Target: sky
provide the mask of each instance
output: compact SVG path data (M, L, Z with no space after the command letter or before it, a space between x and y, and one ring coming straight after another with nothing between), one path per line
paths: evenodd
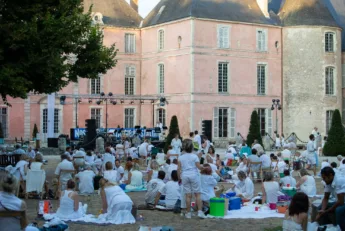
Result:
M139 0L139 13L144 19L149 13L156 5L160 0ZM130 0L125 0L129 3Z

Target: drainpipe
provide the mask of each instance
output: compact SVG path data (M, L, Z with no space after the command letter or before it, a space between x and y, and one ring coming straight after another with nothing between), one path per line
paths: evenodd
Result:
M142 92L142 81L141 83L142 77L142 52L143 54L142 49L143 49L142 46L142 32L140 28L140 40L139 40L141 45L140 48L141 46L141 51L139 55L139 66L140 70L139 75L140 75L139 80L140 78L139 82L140 88L139 86L140 91L139 92L140 96L139 107L139 125L141 128L141 122L142 106L141 100Z
M285 109L284 106L284 100L283 95L284 97L283 92L284 92L283 85L283 77L284 79L283 70L284 70L283 65L283 58L284 60L283 51L283 46L284 48L283 41L283 28L281 28L281 103L282 107L281 114L281 129L282 133L281 131L282 135L284 131L283 128L283 113Z

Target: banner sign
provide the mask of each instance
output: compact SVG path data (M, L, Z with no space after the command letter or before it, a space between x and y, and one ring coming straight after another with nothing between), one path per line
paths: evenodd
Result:
M137 133L137 130L140 130L140 134L139 132L140 137L157 138L159 138L160 133L156 133L154 129L144 129L126 128L122 128L124 129L118 128L109 128L108 130L108 134L110 134L114 136L118 139L119 139L123 136L132 137ZM72 128L70 132L71 141L72 140L79 140L81 136L85 136L86 134L86 129L84 128ZM105 129L97 129L97 133L105 133Z

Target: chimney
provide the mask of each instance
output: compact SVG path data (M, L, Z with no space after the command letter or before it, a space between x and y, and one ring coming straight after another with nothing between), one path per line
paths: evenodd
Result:
M268 5L268 0L256 0L258 5L259 5L260 8L262 12L265 16L267 18L269 18Z
M140 0L130 0L130 5L137 13L138 11L138 1Z

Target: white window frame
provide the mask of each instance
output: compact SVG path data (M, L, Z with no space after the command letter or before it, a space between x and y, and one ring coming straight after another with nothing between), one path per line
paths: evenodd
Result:
M217 47L220 49L228 49L230 48L231 36L231 26L227 25L218 25L217 28Z
M136 35L132 33L125 33L125 53L127 54L131 54L136 53Z
M325 33L325 37L324 35L325 43L324 41L325 45L325 52L328 53L334 53L336 50L336 41L335 37L336 39L336 34L334 32L328 31L326 32ZM331 39L327 36L332 36L332 38ZM331 42L331 44L330 45L327 43Z
M91 95L99 95L102 91L102 82L101 84L102 80L101 75L99 75L96 79L92 79L88 80L91 82L89 82L90 84L89 91Z
M229 132L229 125L230 121L229 114L230 109L227 107L218 107L218 125L217 123L218 128L218 132L217 137L220 138L228 138ZM221 121L220 114L220 110L226 111L222 113L224 118L222 120L223 127L221 129L220 125ZM226 121L225 119L226 117Z
M268 71L268 67L267 63L257 63L256 70L256 75L257 91L257 95L266 95L267 93L267 87ZM259 83L263 80L258 79L262 76L260 75L259 77L259 72L258 70L260 65L260 67L264 66L265 73L263 86ZM262 88L262 87L264 87L263 91Z
M134 65L126 65L125 68L125 84L124 88L125 92L125 95L135 95L136 91L135 92L136 86L136 66Z
M132 107L125 107L124 110L124 121L123 125L125 125L122 127L127 128L134 128L136 125L136 108ZM130 119L132 116L133 120L133 125L131 126L125 126L128 124L126 124L127 122L126 121L128 116L130 116ZM133 110L133 115L128 115L125 113L129 110Z
M157 66L157 88L158 94L164 94L165 92L165 64L163 63L159 63Z
M336 93L336 75L336 70L334 66L328 66L326 67L325 68L325 95L328 96L334 96ZM328 76L328 70L332 70L332 72L330 72L329 73L331 73L330 76Z
M267 52L268 34L268 30L266 29L258 28L256 31L256 48L258 52Z
M227 61L218 61L217 64L217 87L218 93L229 93L230 84L230 73L229 69L230 67L230 63ZM220 73L220 65L225 65L227 66L227 70L226 74L227 76L226 83L223 82L225 82L223 74L225 73L223 69L225 67L222 67L222 73ZM220 81L220 77L223 79L221 80ZM222 78L221 76L219 75L222 75ZM223 88L226 87L226 89Z
M161 121L164 127L165 126L166 126L167 113L165 108L157 108L156 111L156 125L160 119ZM163 111L164 112L161 117L160 115L160 111Z
M165 30L163 29L159 29L157 33L157 45L158 51L163 51L165 47Z
M96 126L97 130L98 128L102 128L103 127L102 120L103 115L102 110L102 108L100 107L91 107L90 110L90 118L92 119L96 119ZM93 113L93 110L95 110L95 112L99 111L99 115L96 114L98 113Z
M267 131L267 117L266 119L267 114L268 114L266 110L268 109L264 108L256 108L256 109L258 116L259 120L259 124L260 132L261 136L265 135L265 134L263 134L263 130L266 134ZM263 116L265 120L264 129L262 126L261 120Z
M327 136L328 134L328 133L331 127L332 123L332 119L334 111L335 110L327 110L326 113L326 119L325 123L326 121L325 126L326 126L325 129Z
M58 108L54 108L54 134L60 134L62 132L60 126L60 109ZM42 111L42 132L43 134L47 134L48 132L48 108L44 108Z

